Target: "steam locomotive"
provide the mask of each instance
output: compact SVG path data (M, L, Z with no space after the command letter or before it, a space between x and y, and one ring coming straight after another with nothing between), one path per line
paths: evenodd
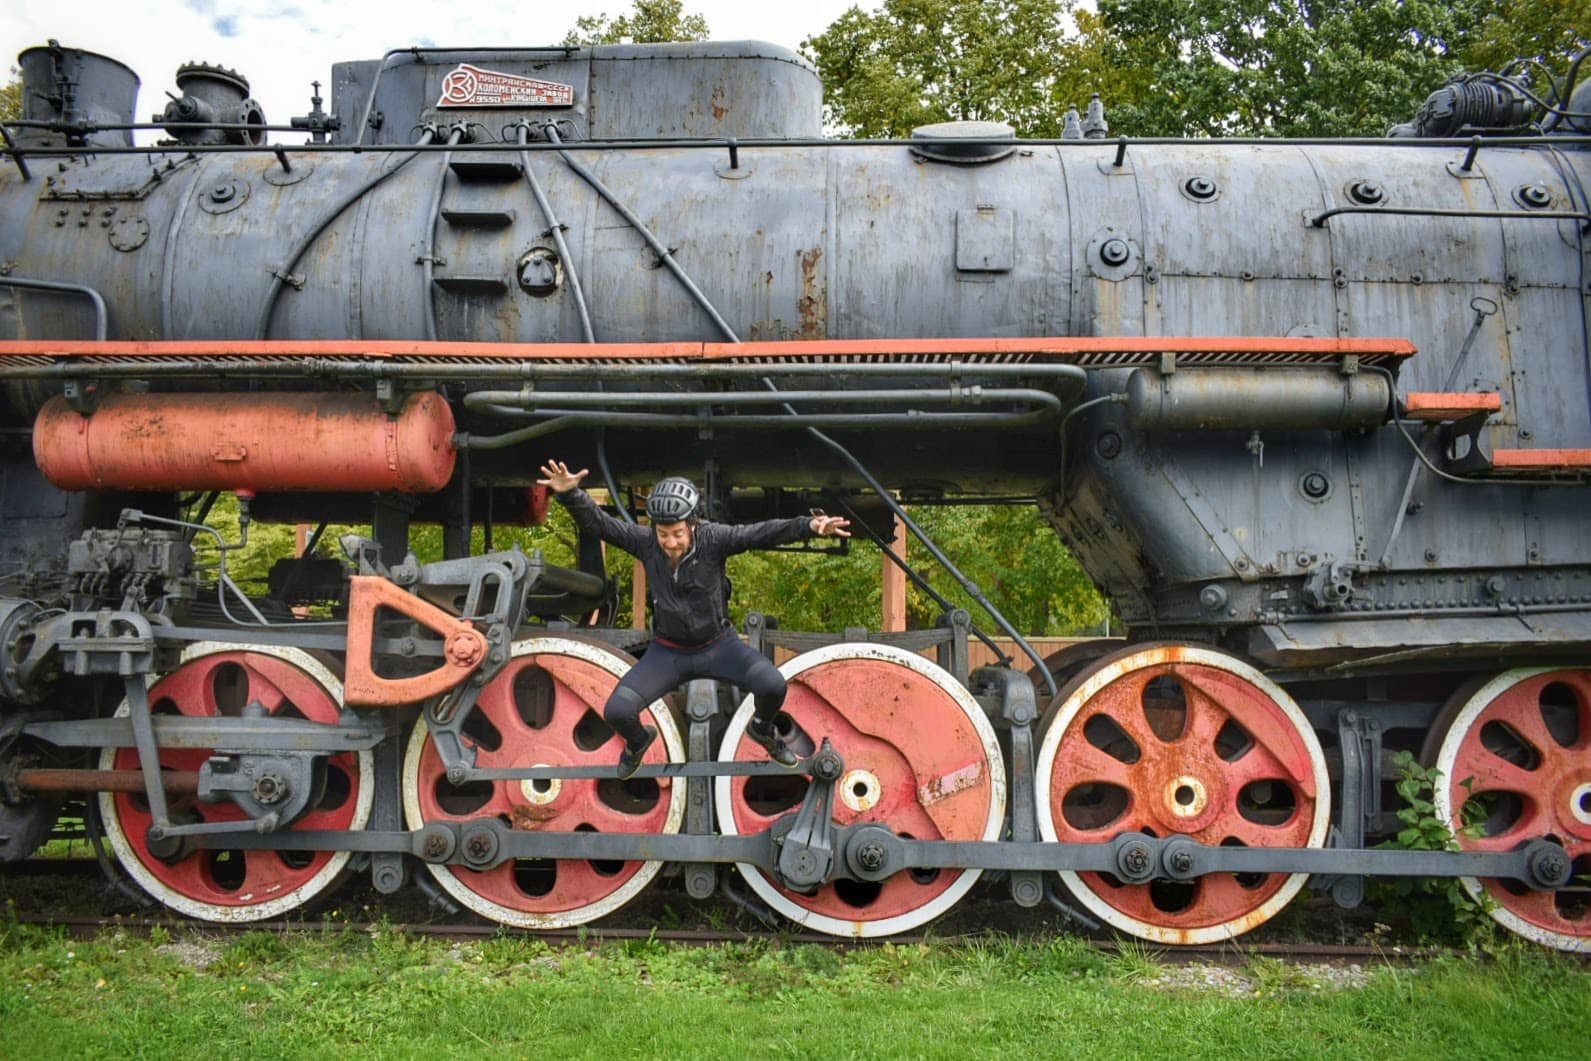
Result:
M171 910L212 922L269 919L308 903L357 870L386 893L425 879L480 916L533 930L582 924L614 912L667 872L697 898L739 885L795 924L847 937L918 929L993 873L1025 907L1055 899L1118 931L1166 944L1225 940L1267 921L1309 883L1350 907L1370 877L1459 877L1507 929L1561 950L1591 951L1591 535L1581 509L1591 465L1590 81L1546 103L1518 77L1455 81L1385 140L1289 141L1111 140L1098 106L1057 141L1018 140L1000 123L947 122L884 143L825 139L815 71L790 51L749 42L494 49L411 48L333 67L329 104L273 127L237 71L190 63L152 123L134 120L138 77L116 60L53 43L23 52L24 118L6 128L0 200L0 860L28 857L67 812L85 814L127 876ZM972 670L967 641L1005 623L997 604L910 632L794 631L754 614L744 633L760 651L791 653L781 730L803 761L786 771L744 736L750 703L702 681L647 709L663 736L636 777L620 782L601 706L648 636L616 621L598 542L582 541L573 566L493 543L493 528L545 518L535 468L550 456L593 468L626 519L649 482L678 473L702 483L716 519L847 512L886 549L902 502L1029 499L1114 604L1129 637ZM267 595L247 592L227 569L259 521L360 525L336 559L313 547L276 563ZM1377 847L1397 826L1391 754L1402 749L1436 770L1431 804L1454 838L1446 851ZM240 499L242 539L212 531L203 516L223 493ZM409 535L440 524L445 557L422 563Z

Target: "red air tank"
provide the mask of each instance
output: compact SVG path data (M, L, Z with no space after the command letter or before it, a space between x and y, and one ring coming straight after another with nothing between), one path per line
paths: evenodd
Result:
M456 457L451 441L455 425L448 403L432 391L409 396L398 416L388 416L372 395L347 393L123 394L105 396L88 416L74 411L62 396L48 402L36 419L33 441L36 463L48 479L62 489L310 491L392 491L416 493L438 491L450 480Z

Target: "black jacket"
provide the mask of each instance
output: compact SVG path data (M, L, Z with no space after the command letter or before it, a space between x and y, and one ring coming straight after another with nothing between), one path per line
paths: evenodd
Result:
M696 646L708 643L728 627L725 563L729 556L745 551L797 542L811 536L810 517L802 516L743 525L700 522L693 527L692 546L674 569L649 526L626 523L602 511L582 489L554 495L569 510L579 528L638 557L646 570L654 634L678 645Z

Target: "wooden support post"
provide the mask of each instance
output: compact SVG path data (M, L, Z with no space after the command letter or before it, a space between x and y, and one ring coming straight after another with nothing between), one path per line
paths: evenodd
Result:
M881 558L882 570L881 574L882 630L886 632L906 630L906 577L904 571L886 556ZM904 527L897 517L893 524L892 545L903 560L906 556L907 537Z
M633 563L632 628L646 629L646 619L647 580L644 566L638 557Z

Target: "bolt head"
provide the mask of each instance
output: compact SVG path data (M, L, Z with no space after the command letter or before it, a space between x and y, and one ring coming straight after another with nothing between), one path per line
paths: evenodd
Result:
M1108 267L1118 267L1126 263L1129 259L1131 254L1130 249L1125 240L1118 238L1113 238L1104 242L1100 247L1099 254L1101 262Z

